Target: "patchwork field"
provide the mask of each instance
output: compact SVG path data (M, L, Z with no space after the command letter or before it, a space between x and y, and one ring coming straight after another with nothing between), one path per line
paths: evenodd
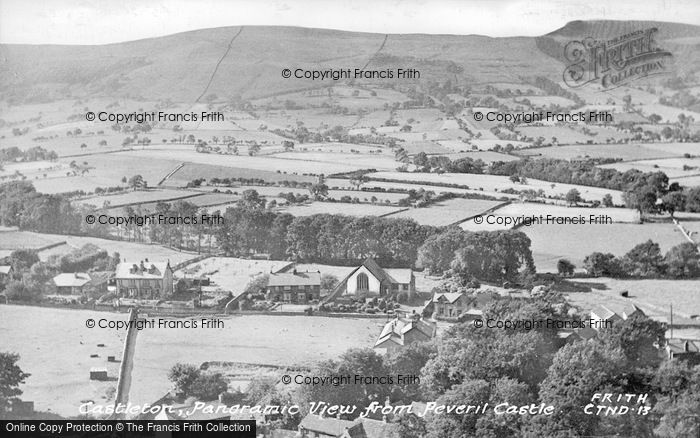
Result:
M411 219L422 225L441 226L445 226L457 223L469 217L480 214L503 203L496 201L469 199L451 199L420 208L412 208L387 216L390 218L406 218Z
M278 172L243 168L244 167L232 167L208 164L194 163L186 163L184 166L167 179L164 185L170 186L173 185L184 186L191 181L198 178L204 178L209 180L213 178L241 178L252 179L256 178L271 182L284 181L314 182L315 178L310 176L297 175Z
M316 214L339 214L351 216L382 216L402 210L402 207L383 205L343 203L337 202L313 202L308 204L293 205L282 207L281 211L297 216L308 216Z
M689 176L695 176L700 174L700 158L668 158L664 159L655 159L649 160L633 161L603 165L602 168L612 168L622 172L632 169L639 170L643 172L655 172L660 171L664 173L670 178L681 178Z
M606 278L576 280L581 282L605 286L603 290L593 288L594 292L583 294L578 293L569 295L569 299L575 303L589 309L597 304L604 304L609 301L626 303L630 301L640 306L648 314L669 317L670 305L673 305L674 317L674 322L683 322L682 318L689 319L700 315L700 280L625 280ZM629 298L625 299L619 296L619 292L624 290L629 291Z
M568 259L579 268L583 267L584 258L594 252L610 252L617 256L622 256L636 245L650 239L659 244L663 253L676 245L687 242L678 229L672 224L646 224L576 225L534 225L520 229L532 240L532 250L537 270L541 272L556 272L557 261L562 258Z
M584 145L554 146L549 147L528 149L524 151L516 151L516 153L522 153L531 156L535 155L549 158L564 159L569 160L573 159L592 158L619 158L626 161L631 160L637 160L663 158L668 158L677 156L674 152L662 150L636 144L597 144L589 145Z
M66 254L89 243L93 244L107 251L110 255L114 252L118 252L123 260L130 262L140 261L145 258L154 261L170 261L172 265L194 258L198 254L171 249L158 245L145 244L133 242L112 240L88 237L32 233L32 232L9 231L0 233L0 250L26 248L33 249L60 242L66 242L66 244L38 253L40 259L44 261L54 254Z
M608 217L615 223L640 223L640 214L635 210L620 208L598 208L572 207L557 205L533 203L511 203L489 214L489 218L479 218L480 224L472 218L460 224L461 229L472 231L483 231L502 230L512 228L515 222L511 221L510 225L506 225L504 221L508 218L514 219L525 217L538 219L542 216L542 221L546 221L548 216L555 218L577 218L582 217L589 223L591 216L603 216Z
M172 387L167 377L168 369L178 362L200 364L205 361L222 361L297 366L310 366L318 361L334 358L350 348L373 345L384 321L379 319L334 318L299 316L248 316L224 317L224 329L208 331L205 337L200 331L191 329L141 330L138 335L129 401L133 404L153 403ZM108 365L106 355L120 356L126 331L108 330L84 330L86 319L127 320L126 314L78 310L68 310L19 306L0 306L0 336L4 340L3 347L20 355L19 367L32 375L22 387L24 400L33 400L38 411L48 411L68 417L78 416L81 400L90 399L99 405L107 405L112 399L117 381L97 382L89 381L89 368L97 366L107 366L109 376L115 378L118 372L118 363ZM91 358L90 354L99 354L98 358ZM106 344L104 348L97 347L98 343Z
M158 189L156 190L144 190L132 191L112 195L96 196L81 199L75 202L81 205L92 205L100 208L107 203L112 207L125 205L142 204L157 201L173 201L178 199L189 198L196 196L202 196L201 193L187 191ZM189 199L189 202L193 202L193 199Z
M152 150L147 149L124 152L119 155L139 158L145 161L174 160L199 164L219 166L229 166L233 168L242 168L251 170L279 172L291 174L328 174L354 171L369 168L364 163L357 164L341 161L337 162L329 161L317 162L300 159L279 158L264 156L242 156L198 153L194 151L178 151L172 152L164 150Z
M569 190L576 188L581 194L582 198L588 201L601 200L606 194L610 194L616 204L622 204L622 193L617 191L593 187L554 183L533 179L528 179L526 184L514 183L506 176L450 173L439 174L427 173L393 172L377 172L369 174L367 177L415 183L427 182L447 185L451 184L467 186L471 189L482 189L487 192L500 192L506 189L525 190L543 190L547 196L564 196ZM438 193L439 188L432 189ZM370 181L369 185L375 184Z

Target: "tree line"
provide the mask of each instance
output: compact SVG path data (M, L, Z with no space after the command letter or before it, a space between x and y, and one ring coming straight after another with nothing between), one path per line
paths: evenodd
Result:
M664 255L658 243L649 240L637 245L622 257L617 257L610 253L595 252L584 258L584 267L589 274L596 277L603 276L622 278L661 278L684 279L700 277L700 253L696 244L687 242L674 246Z

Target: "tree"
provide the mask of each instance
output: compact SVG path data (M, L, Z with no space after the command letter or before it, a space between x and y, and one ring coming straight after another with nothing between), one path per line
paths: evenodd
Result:
M243 208L247 208L251 209L256 210L264 208L265 204L265 199L259 195L257 191L253 189L247 189L242 192L242 197L238 204Z
M557 263L557 270L560 275L565 276L572 276L574 273L576 266L572 263L567 259L560 259Z
M612 196L610 194L606 194L603 198L602 201L604 206L607 207L613 207L614 205Z
M521 273L521 268L524 268L523 274L535 272L531 249L531 242L528 236L521 231L509 230L502 231L467 233L464 243L456 252L453 260L450 266L453 272L463 280L468 281L475 278L484 281L516 281Z
M318 182L320 183L315 183L310 186L309 190L312 196L317 200L324 198L328 195L328 187L326 184L322 183Z
M625 275L636 277L648 277L655 278L661 276L665 271L665 263L658 244L650 240L637 245L622 258L622 268Z
M654 431L656 435L664 438L687 437L696 437L700 432L700 421L698 421L698 412L700 412L700 367L690 368L686 362L673 360L663 363L656 373L654 384L659 389L660 395L656 404L653 409L654 413L660 416L659 422Z
M622 271L619 259L616 258L613 254L609 253L594 252L584 259L584 268L588 273L590 275L596 277L605 276L616 277L621 275Z
M599 334L601 341L623 352L629 365L636 368L655 367L659 365L661 359L658 353L665 343L665 329L662 323L651 319L646 316L637 313L632 315L623 321L617 322L609 328L602 329Z
M248 146L248 155L252 156L256 155L260 152L261 148L259 144L255 143Z
M407 152L404 148L400 147L396 150L395 155L395 159L400 162L404 164L409 164L410 161Z
M674 191L668 193L662 197L663 207L670 215L673 219L675 211L681 211L685 210L686 198L682 192L678 191Z
M194 365L181 363L177 363L169 370L168 377L173 384L177 392L182 392L186 397L192 394L191 389L193 384L201 374L200 369Z
M294 142L288 140L284 140L283 143L282 142L285 151L290 151L294 149Z
M216 399L219 395L227 390L228 384L220 373L214 373L212 374L201 374L192 381L189 388L189 394L198 398L198 399L206 401Z
M462 231L456 228L451 228L443 232L428 237L418 250L417 260L416 264L428 270L431 275L439 275L451 268L450 265L454 259L456 251L462 247L466 239L466 234Z
M266 291L269 281L269 275L265 274L262 274L249 281L244 290L244 294L257 295L262 294Z
M336 387L329 385L302 385L295 394L302 409L307 409L311 402L323 401L332 404L354 405L359 408L370 405L373 401L383 404L390 391L390 385L368 381L356 382L353 377L348 384ZM388 372L380 355L370 348L351 349L342 354L338 360L331 360L320 362L310 375L327 375L336 376L343 375L356 376L386 376ZM356 418L356 414L349 418Z
M128 181L128 185L134 190L136 190L140 188L145 188L147 185L145 181L141 175L139 174L132 176Z
M555 354L552 364L547 371L547 375L540 387L540 400L556 407L554 414L549 416L534 416L528 427L532 432L531 436L542 436L561 437L594 435L601 417L587 415L582 408L591 401L592 393L623 392L613 386L617 382L622 382L622 374L627 371L624 354L621 350L596 341L578 342L566 345Z
M322 291L331 291L336 286L339 281L337 277L331 274L325 273L321 275L320 282L320 287Z
M23 393L19 388L31 374L23 372L17 364L20 358L17 354L5 352L0 352L0 419L5 419L5 413L11 402Z
M573 188L568 192L567 193L565 198L567 203L571 206L572 205L577 205L582 199L580 193L577 189Z
M413 342L401 348L393 351L385 357L385 363L389 371L394 375L420 375L421 370L432 356L437 353L437 346L432 342ZM396 384L394 398L399 398L409 403L413 401L422 399L423 393L419 385L413 383L409 384Z
M665 256L664 261L667 267L667 274L674 278L696 278L700 276L700 253L696 245L690 242L685 242L670 249Z

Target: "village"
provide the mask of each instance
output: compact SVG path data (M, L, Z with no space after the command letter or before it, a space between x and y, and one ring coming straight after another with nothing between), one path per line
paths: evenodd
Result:
M692 416L680 418L678 412L698 412L700 355L700 94L697 65L692 58L700 32L695 25L653 22L659 58L680 52L658 77L617 78L614 89L599 81L571 85L564 48L592 34L620 39L652 24L577 21L538 37L488 38L472 35L400 35L264 26L226 27L103 46L57 47L0 45L8 66L19 73L0 83L0 363L8 371L7 393L0 393L0 419L38 419L186 421L255 421L258 436L278 438L432 438L472 436L691 436L699 428ZM601 397L610 393L641 395L632 402ZM599 414L607 409L636 416Z

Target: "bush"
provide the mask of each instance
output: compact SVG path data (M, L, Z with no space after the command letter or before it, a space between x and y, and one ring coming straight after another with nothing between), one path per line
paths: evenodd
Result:
M168 374L168 378L173 384L177 392L181 392L186 396L192 395L192 385L201 375L199 368L194 365L189 364L177 363L171 369Z
M557 269L559 274L563 276L570 276L574 274L575 266L575 265L568 260L566 259L560 259L557 264Z
M407 292L403 291L397 295L397 299L398 303L404 304L408 303L409 299L409 296Z
M211 400L216 399L218 395L226 391L228 387L227 383L219 372L214 374L201 374L191 383L190 390L190 394L202 400Z

